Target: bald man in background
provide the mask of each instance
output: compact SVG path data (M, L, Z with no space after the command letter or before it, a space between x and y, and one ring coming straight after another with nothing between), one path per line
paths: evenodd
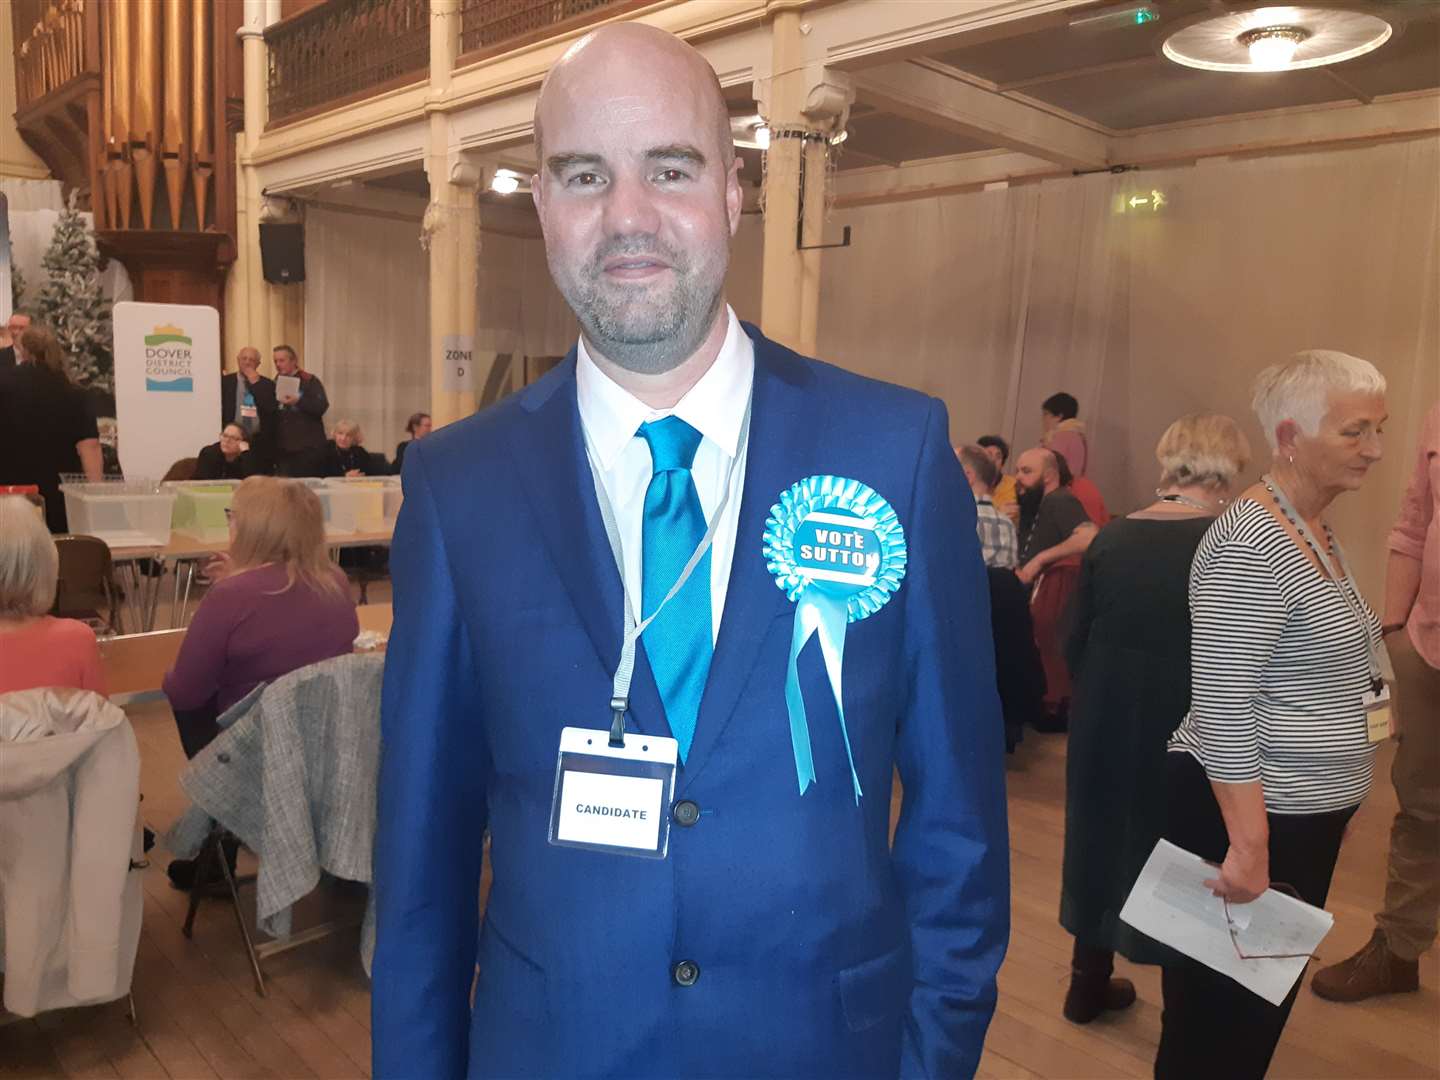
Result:
M550 72L537 103L535 196L553 278L579 319L582 338L563 364L507 401L414 443L404 462L405 499L392 555L395 613L385 672L376 864L377 920L372 1034L376 1077L542 1076L699 1077L966 1076L977 1068L1008 933L1008 878L1001 736L984 573L969 499L941 402L800 357L738 321L722 294L742 198L725 105L715 74L696 51L657 29L624 22L583 37ZM849 626L843 660L843 725L817 641L794 660L808 724L807 777L786 692L796 608L770 574L762 541L771 507L797 482L822 474L858 480L886 499L903 525L908 551L903 580L882 607ZM658 615L640 640L626 709L625 748L673 737L679 754L672 801L651 808L672 823L667 846L645 857L551 843L552 817L572 811L556 778L562 727L583 728L604 744L627 610ZM476 904L487 826L494 877L481 925ZM905 798L892 849L888 833L892 774L899 768Z

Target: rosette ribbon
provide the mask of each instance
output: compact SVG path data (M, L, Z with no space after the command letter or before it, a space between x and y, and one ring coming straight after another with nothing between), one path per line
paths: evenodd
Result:
M816 779L808 722L798 674L798 656L812 636L818 637L848 759L857 804L863 795L845 720L842 685L846 627L879 611L899 587L905 572L907 553L904 531L891 505L871 488L853 479L818 474L803 479L784 492L771 510L764 533L764 556L778 586L796 606L786 679L785 694L799 789L802 795Z

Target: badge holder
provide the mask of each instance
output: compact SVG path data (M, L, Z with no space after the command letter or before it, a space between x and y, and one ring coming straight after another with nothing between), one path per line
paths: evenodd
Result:
M612 508L593 458L590 462L599 510L623 590L623 637L609 705L613 723L608 730L565 727L561 733L548 838L550 844L643 858L666 859L679 750L675 738L626 732L625 718L639 637L683 587L711 545L733 488L737 455L730 462L723 495L702 538L670 589L643 621L635 622L636 603L626 584L620 536ZM739 443L747 445L752 403L747 401Z
M613 744L612 731L565 727L561 733L549 833L550 844L645 858L664 859L667 855L678 748L675 738L620 731L618 745Z
M1385 741L1395 734L1391 704L1390 688L1381 681L1377 680L1370 690L1362 694L1362 705L1366 712L1367 732L1367 741L1372 744Z

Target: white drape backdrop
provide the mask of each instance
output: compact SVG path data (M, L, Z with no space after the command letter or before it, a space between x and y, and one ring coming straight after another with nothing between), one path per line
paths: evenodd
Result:
M533 216L511 215L514 221L496 220L502 216L491 207L483 208L477 276L477 352L511 354L514 358L564 355L574 342L578 332L576 321L550 278L542 237Z
M1039 438L1039 402L1058 389L1074 393L1091 433L1091 472L1113 508L1123 512L1147 500L1155 482L1154 444L1167 424L1186 412L1218 409L1244 422L1261 462L1268 453L1248 406L1250 382L1261 367L1302 348L1329 347L1366 357L1384 371L1391 385L1387 455L1362 492L1337 502L1335 518L1373 597L1383 574L1384 538L1411 467L1420 418L1440 394L1440 264L1436 247L1440 198L1440 140L1427 138L1354 149L1211 163L1187 168L1060 179L1029 186L835 211L831 228L853 225L853 247L825 252L818 354L845 367L931 392L947 402L954 442L997 431L1021 449ZM1168 202L1159 212L1116 213L1117 198L1160 189ZM759 274L758 259L733 273Z
M396 444L404 438L404 423L413 412L429 410L430 400L428 257L420 245L419 219L412 221L397 216L311 206L306 215L305 341L302 358L305 368L323 379L331 403L325 419L328 431L339 419L353 419L362 426L367 449L393 457Z
M853 225L853 247L824 253L818 355L852 369L926 390L948 403L953 442L997 431L1021 449L1039 438L1039 401L1062 388L1076 395L1091 434L1092 473L1113 509L1123 512L1147 500L1155 482L1154 444L1166 425L1187 411L1221 410L1244 422L1263 466L1266 446L1247 406L1252 378L1262 366L1304 347L1335 347L1373 360L1391 381L1387 455L1362 492L1337 503L1335 518L1366 587L1376 596L1383 570L1384 538L1410 468L1420 418L1440 393L1440 141L1432 137L1351 149L1206 163L1193 167L1059 179L1005 189L837 210L830 226ZM416 223L311 208L307 221L306 361L331 387L332 420L348 414L366 426L369 446L392 453L406 416L429 401L427 266ZM542 243L532 225L506 220L485 209L478 280L477 351L535 356L560 355L574 341L574 323L546 272ZM742 318L758 321L761 290L762 220L746 215L733 251L728 295ZM1162 190L1167 204L1158 212L1116 213L1117 199Z

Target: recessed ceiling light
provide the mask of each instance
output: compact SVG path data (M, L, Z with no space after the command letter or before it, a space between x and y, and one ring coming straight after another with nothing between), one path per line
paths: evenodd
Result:
M1176 63L1205 70L1256 73L1296 70L1338 63L1364 55L1383 45L1393 35L1393 27L1381 17L1358 11L1318 6L1274 6L1229 13L1184 27L1169 36L1161 47L1165 56Z

